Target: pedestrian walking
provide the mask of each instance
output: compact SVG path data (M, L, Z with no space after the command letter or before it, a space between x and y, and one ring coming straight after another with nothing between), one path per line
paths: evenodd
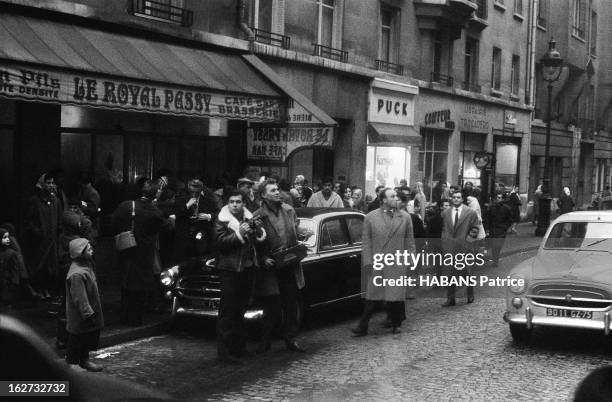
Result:
M533 212L532 225L534 226L537 224L539 215L540 204L540 200L542 196L543 192L542 191L542 185L538 185L536 190L534 193L533 202L534 200L533 208Z
M344 204L342 199L336 192L332 191L333 187L333 179L330 177L324 177L322 180L322 189L311 196L308 202L307 206L317 208L344 208Z
M473 228L477 230L479 222L476 212L463 204L463 194L457 190L451 197L451 208L443 212L442 216L444 223L441 237L443 252L455 254L465 253L469 250L469 246L466 241L470 233ZM447 287L447 300L442 306L444 307L455 306L456 285L452 284ZM462 270L457 270L454 266L448 267L449 277L454 276L468 276L472 273L469 266ZM473 286L467 286L467 302L471 304L474 300L474 291Z
M83 213L88 217L91 222L91 232L92 239L96 239L99 234L99 226L98 217L100 213L101 199L99 192L94 187L92 183L94 178L88 173L81 175L81 188L79 193L79 197L82 203L81 208Z
M441 239L443 227L443 220L442 215L444 211L450 208L450 201L447 199L440 199L437 203L433 215L428 222L427 227L427 251L430 253L437 253L442 254L443 252L441 244ZM440 278L443 272L443 265L436 265L435 270L435 277Z
M391 321L392 333L400 332L401 323L405 315L406 286L386 286L381 283L382 279L401 280L406 277L409 267L402 265L386 265L382 267L374 267L374 256L378 254L394 254L399 250L411 253L415 251L414 236L411 217L406 212L397 208L397 193L392 189L386 188L381 191L381 207L367 214L364 220L362 240L363 244L361 264L362 268L362 287L365 292L364 310L357 327L351 330L355 336L367 336L369 323L378 302L385 302L388 316Z
M102 371L102 367L89 360L89 352L98 348L100 332L104 325L101 303L96 277L93 267L93 248L88 239L78 238L71 241L69 246L72 262L66 280L66 309L68 340L66 359L67 363L73 367L79 366L89 371L95 372Z
M504 200L501 192L497 192L492 198L492 204L489 209L487 221L488 227L488 235L492 253L492 263L494 267L498 267L501 250L503 247L508 229L512 223L512 212L510 208Z
M299 330L302 308L300 291L305 285L301 264L297 261L281 265L281 261L275 260L273 256L282 251L297 245L297 217L294 209L290 206L281 202L278 186L274 181L266 180L260 186L262 205L253 215L262 220L262 226L266 233L267 239L261 246L260 257L263 269L256 272L255 277L254 294L261 297L265 312L260 341L257 352L262 353L270 349L270 339L273 328L282 311L284 312L284 323L283 334L285 345L288 350L299 352L306 351L296 340ZM327 187L331 192L331 181Z
M246 341L247 333L244 323L244 315L249 300L252 294L254 271L259 267L256 244L263 242L266 238L266 233L259 219L255 219L250 211L244 205L244 194L237 189L233 189L227 194L228 200L227 204L221 210L214 225L214 235L218 253L216 267L220 272L220 297L219 314L217 320L217 345L219 359L233 363L240 363L238 359L246 354Z
M381 191L386 187L381 185L380 185L375 188L375 193L374 200L368 204L367 211L368 213L374 210L377 210L380 206L380 195Z
M35 187L35 194L27 203L24 228L25 254L27 266L31 269L30 276L32 284L37 291L47 300L51 298L51 292L58 294L56 277L58 268L58 239L61 232L61 206L56 194L55 178L50 174L41 175Z
M132 228L136 246L118 252L118 259L121 275L121 296L120 323L135 326L142 325L144 310L148 293L154 289L154 278L161 270L158 245L158 235L160 231L169 228L170 224L163 216L162 211L152 204L158 189L156 183L150 180L146 180L143 185L140 198L134 201L128 200L121 203L113 214L113 227L116 234L128 231Z
M518 192L519 191L518 186L513 186L511 191L508 197L508 204L511 209L512 213L512 224L510 228L510 233L517 234L516 226L520 221L520 207L522 204Z
M5 252L6 252L5 257L9 262L9 267L8 271L13 273L7 276L18 280L17 287L18 294L21 291L25 292L25 295L31 298L40 298L40 296L33 288L30 283L30 278L21 247L16 237L16 231L14 226L10 223L3 223L0 227L0 234L2 229L7 232L1 236L2 241L0 247L6 247Z
M480 193L480 189L474 188L472 192L473 195L467 197L467 205L470 209L474 210L477 214L479 222L477 240L482 240L486 238L486 232L483 223L482 213L479 201Z
M568 187L564 187L561 195L557 201L557 205L559 208L559 215L573 211L575 204Z
M354 209L361 212L366 212L366 205L365 201L363 197L363 191L360 187L354 186L350 189L352 190L353 208Z
M0 307L4 305L11 305L11 304L15 297L22 278L22 274L25 269L22 265L23 260L14 248L11 247L11 240L9 232L5 228L0 228Z
M415 186L415 194L413 198L414 202L414 213L418 214L423 222L425 218L425 212L427 204L426 196L423 190L423 182L417 182Z

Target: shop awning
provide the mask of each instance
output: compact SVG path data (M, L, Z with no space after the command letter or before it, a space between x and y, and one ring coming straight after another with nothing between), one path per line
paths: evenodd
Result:
M420 146L422 143L422 138L415 128L411 126L384 123L370 122L368 125L367 132L369 143L393 143Z
M288 95L291 101L287 111L288 125L301 125L310 124L328 126L338 126L337 122L328 115L305 96L300 93L283 78L264 62L255 55L243 55L242 57L254 67L262 74L279 87L284 93Z
M0 72L3 85L0 96L33 100L174 114L279 122L283 95L239 55L210 50L197 49L78 26L12 14L0 14Z

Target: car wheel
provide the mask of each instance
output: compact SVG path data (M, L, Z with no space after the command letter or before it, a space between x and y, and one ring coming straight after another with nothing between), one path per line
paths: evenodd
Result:
M510 323L509 326L512 338L515 343L524 343L528 341L530 337L531 331L527 329L526 325L518 324L514 324Z

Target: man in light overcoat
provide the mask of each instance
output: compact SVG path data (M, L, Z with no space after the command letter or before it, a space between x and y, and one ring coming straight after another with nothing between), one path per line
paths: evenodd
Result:
M443 252L455 254L469 252L470 248L467 241L470 231L474 228L478 229L479 223L479 219L476 212L463 204L463 196L460 191L456 191L451 196L451 208L449 208L442 213L442 217L443 221L441 237ZM447 301L441 306L446 307L455 305L456 285L451 285L447 287ZM471 272L467 266L462 270L458 270L453 266L448 268L450 280L450 276L469 276ZM471 304L474 300L474 290L472 286L467 286L467 302Z
M377 302L382 301L386 302L387 311L394 333L398 332L405 313L406 286L382 286L383 279L406 279L410 267L403 264L384 265L381 269L374 269L375 254L391 254L395 256L398 249L402 255L405 249L409 254L415 251L412 221L408 213L397 208L397 199L396 192L388 187L380 192L380 208L374 210L367 214L364 220L362 240L363 244L362 255L362 288L365 292L364 311L357 328L351 331L357 336L363 336L367 334L368 324L373 313Z

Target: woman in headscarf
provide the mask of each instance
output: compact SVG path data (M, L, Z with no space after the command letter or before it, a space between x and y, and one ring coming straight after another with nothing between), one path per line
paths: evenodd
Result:
M480 188L473 188L472 195L467 195L467 206L476 212L479 220L478 232L477 239L480 240L484 239L486 237L486 233L483 224L481 208L478 199L480 195Z
M423 182L417 182L415 186L415 194L413 199L414 201L414 212L420 216L423 222L425 218L426 202L426 198L425 194L423 190Z
M559 215L573 211L575 204L570 192L569 188L567 186L563 188L563 192L557 201L557 204L559 208Z

